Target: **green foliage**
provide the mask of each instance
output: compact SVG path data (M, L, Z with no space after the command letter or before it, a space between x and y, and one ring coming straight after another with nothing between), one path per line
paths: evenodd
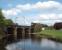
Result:
M4 18L1 8L0 11L0 26L4 25L4 21L5 17Z
M7 26L13 24L13 21L10 19L5 19L4 15L3 14L1 8L0 10L0 26Z
M13 24L13 21L10 19L6 19L3 14L1 8L0 10L0 38L4 36L5 34L4 29L9 25Z
M5 21L5 25L8 26L14 23L13 22L11 19L6 19Z
M45 27L45 30L54 30L53 26L47 26L49 27Z

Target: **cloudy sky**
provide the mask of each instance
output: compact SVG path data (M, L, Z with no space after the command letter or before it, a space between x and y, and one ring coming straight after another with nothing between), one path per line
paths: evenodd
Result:
M0 8L2 8L2 11L4 15L7 19L12 19L12 20L20 25L30 25L32 21L33 22L38 23L42 23L50 25L52 25L56 22L62 22L62 0L0 0Z

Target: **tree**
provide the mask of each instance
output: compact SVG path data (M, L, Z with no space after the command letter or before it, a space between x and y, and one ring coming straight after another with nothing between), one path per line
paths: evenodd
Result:
M5 25L8 26L13 24L13 21L10 19L5 19Z
M32 23L31 28L33 33L34 32L40 32L42 27L43 26L39 23Z
M59 22L54 24L54 28L57 30L62 29L62 22Z
M3 26L4 25L4 21L5 17L4 18L1 8L0 10L0 26Z
M5 32L7 27L8 26L13 24L13 21L10 19L6 19L3 14L1 8L0 10L0 35L4 35Z
M0 11L0 25L1 27L6 26L13 24L13 21L10 19L5 19L4 15L3 14L1 8Z

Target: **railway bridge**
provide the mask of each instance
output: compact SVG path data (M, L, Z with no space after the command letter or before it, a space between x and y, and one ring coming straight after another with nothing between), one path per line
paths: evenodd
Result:
M31 29L32 30L31 26L9 26L7 29L7 35L13 35L13 36L15 39L20 38L27 37L32 33Z
M17 39L22 38L26 38L27 36L27 38L31 36L32 35L33 37L34 34L33 33L38 31L41 30L42 26L41 28L41 24L33 23L35 24L33 24L30 26L25 26L21 25L23 26L19 25L12 25L8 27L7 28L7 34L5 34L10 36L10 34L12 38ZM10 38L9 37L9 39L10 39Z

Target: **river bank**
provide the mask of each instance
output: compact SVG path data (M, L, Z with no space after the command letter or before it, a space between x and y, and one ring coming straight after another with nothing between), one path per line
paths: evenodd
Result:
M37 36L42 37L43 37L53 40L58 42L62 42L62 30L45 30L43 31L42 31L38 33L39 35Z
M43 31L35 33L36 34L33 33L29 35L26 36L28 37L24 37L25 38L29 38L30 35L30 38L38 38L38 39L41 38L47 38L51 40L53 40L57 42L61 42L62 44L62 30L43 30ZM17 40L17 41L15 41L13 36L12 35L10 36L6 37L8 36L5 37L0 39L0 40L3 39L3 42L4 40L6 44L10 44L14 42L14 43L20 40L21 39L24 38L23 37L22 37L18 39Z
M10 42L10 44L8 44L6 46L9 45L9 48L13 48L15 46L16 49L16 46L17 46L18 49L19 47L18 47L19 45L18 46L17 45L13 45L13 44L19 43L20 40L20 48L28 49L29 48L29 49L32 49L32 46L31 46L31 48L29 48L29 45L33 45L35 43L34 50L36 45L36 49L38 46L39 45L40 49L39 48L37 50L41 50L40 44L39 43L41 43L41 41L43 41L41 45L43 45L43 42L45 43L47 42L48 44L50 40L53 40L54 41L54 43L58 43L59 42L59 43L62 42L62 40L59 38L57 36L62 36L61 34L58 35L58 33L56 34L57 31L55 31L55 34L53 34L53 32L49 30L41 31L41 32L34 34L33 33L30 36L26 38L26 37L24 37L19 39L19 42L17 38L17 41L15 41L14 40L12 41L10 40L10 38L9 38L10 36L8 37L8 39L3 39L3 41L0 42L1 50L5 50L5 48L4 48L6 43L9 43ZM40 40L45 38L49 40L45 42L46 41ZM29 43L29 44L25 42L28 41ZM25 46L28 45L28 48ZM47 50L49 49L49 46ZM47 32L49 32L48 34ZM52 32L51 34L50 32ZM53 44L54 46L55 44ZM37 44L37 47L36 44ZM23 47L26 47L26 48ZM59 32L61 32L59 31ZM56 34L56 36L55 35ZM27 40L25 41L25 40ZM37 43L38 42L38 44ZM50 43L52 43L50 42ZM22 43L24 43L22 44ZM54 50L56 49L56 48ZM54 36L53 35L54 35ZM21 43L22 42L22 43ZM31 43L31 44L30 44ZM12 44L12 45L11 44ZM26 45L25 45L26 44ZM10 46L11 46L11 47ZM13 47L12 46L13 46ZM61 46L62 47L62 46ZM51 48L50 48L51 49ZM9 49L8 49L9 50ZM59 49L58 50L59 50Z

